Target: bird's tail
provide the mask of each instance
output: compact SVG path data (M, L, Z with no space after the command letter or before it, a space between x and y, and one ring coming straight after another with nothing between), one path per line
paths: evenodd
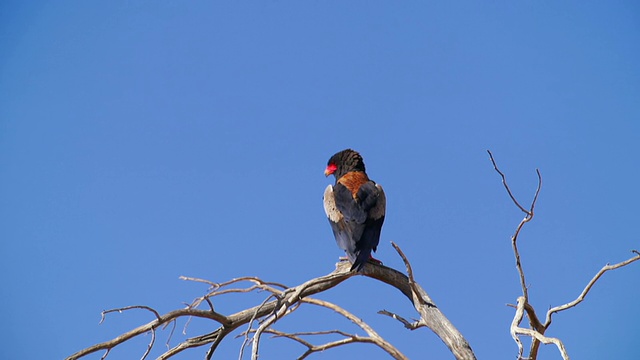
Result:
M371 251L361 251L355 256L355 260L352 263L351 271L356 270L357 272L361 271L365 263L367 262L371 255Z

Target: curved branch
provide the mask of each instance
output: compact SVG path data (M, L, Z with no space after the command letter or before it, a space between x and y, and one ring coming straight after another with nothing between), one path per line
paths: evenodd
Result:
M540 172L537 168L536 172L538 179L538 184L531 204L529 210L525 209L516 199L506 181L506 176L498 167L490 150L487 150L494 168L497 173L501 176L503 185L505 188L508 194L514 203L520 210L526 214L522 221L520 222L511 238L512 242L512 247L516 261L516 265L519 275L523 295L528 303L528 289L526 283L524 272L522 268L519 251L517 245L517 239L522 228L525 224L533 219L534 215L534 210L542 185L542 180Z
M487 150L488 154L496 172L501 176L502 182L511 199L518 208L523 212L529 216L532 216L530 211L527 210L521 205L519 203L511 191L511 190L507 183L505 174L499 169L490 150ZM534 205L537 198L538 193L537 191L533 201ZM538 171L538 175L540 175L539 172ZM539 177L541 182L540 176Z
M334 311L345 317L365 331L373 343L380 347L395 359L400 360L408 360L408 358L402 354L399 350L381 337L376 331L363 321L341 307L326 301L310 298L302 299L303 302L325 307Z
M351 272L349 263L345 261L338 263L335 270L327 275L312 279L295 287L282 290L275 288L284 286L277 283L269 283L257 278L239 278L220 284L192 278L185 278L209 284L214 289L206 295L197 299L185 309L176 310L158 317L154 321L129 331L113 339L82 350L70 356L67 360L77 359L88 354L101 350L109 350L134 337L153 330L178 318L193 316L211 319L220 323L220 327L211 333L187 339L160 355L158 359L167 359L185 350L206 345L210 347L207 353L207 359L211 358L221 341L232 332L255 319L267 317L256 331L265 332L268 326L281 317L289 308L308 296L322 292L338 285L352 276L363 275L386 283L400 290L412 303L421 316L423 324L431 329L450 349L458 360L475 360L475 356L468 343L464 338L435 305L426 292L414 280L408 260L402 255L411 277L406 276L398 271L382 265L367 263L361 272ZM224 293L237 292L248 292L256 289L265 290L275 295L278 299L229 315L223 315L211 310L201 310L194 308L206 300L212 310L213 307L208 298ZM245 289L221 289L223 287L240 281L248 281L255 284Z
M228 318L223 315L210 311L195 309L178 309L161 316L155 320L127 332L109 341L97 344L77 352L68 357L67 360L74 360L100 350L106 350L108 351L118 345L134 337L151 331L164 324L166 324L180 317L191 316L206 318L216 321L223 324L228 323Z
M326 308L335 312L343 316L366 332L368 336L361 336L354 334L349 334L339 330L289 333L280 331L270 328L263 329L263 333L268 333L273 334L277 337L283 337L291 339L307 347L307 349L298 359L304 359L313 353L327 350L334 347L352 343L371 343L376 345L396 360L407 360L409 359L390 343L385 340L372 328L361 319L337 305L326 301L308 297L308 298L299 299L301 303L311 304ZM301 338L301 336L321 335L336 334L343 336L343 339L332 341L319 345L315 345Z
M636 249L631 251L637 255L619 263L612 265L607 264L602 268L596 274L589 282L578 297L574 300L570 302L563 305L554 307L548 310L544 327L546 330L552 322L552 316L554 313L562 311L573 307L577 305L582 302L592 287L596 282L605 272L619 268L627 265L636 261L640 260L640 254Z

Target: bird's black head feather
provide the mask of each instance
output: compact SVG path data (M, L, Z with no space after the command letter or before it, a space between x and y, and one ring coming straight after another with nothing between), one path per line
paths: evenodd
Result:
M329 159L328 163L328 167L335 165L336 169L333 173L336 179L340 179L346 173L354 171L358 171L365 172L365 166L361 155L357 152L351 149L345 149L335 154Z

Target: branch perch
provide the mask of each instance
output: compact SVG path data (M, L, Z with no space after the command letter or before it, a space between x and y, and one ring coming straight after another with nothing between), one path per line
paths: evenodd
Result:
M209 319L216 322L220 325L215 331L186 339L160 355L157 359L167 359L185 350L198 347L210 346L205 358L210 359L222 340L241 326L249 324L254 320L262 319L257 329L247 331L253 333L252 348L252 358L258 358L260 336L264 333L272 333L270 326L300 303L313 303L317 305L323 300L310 299L309 296L320 293L338 285L352 276L363 275L383 282L396 288L410 300L421 316L420 325L429 327L449 348L458 360L475 360L475 356L468 343L464 338L435 305L429 296L414 280L410 264L398 246L393 244L405 263L409 276L382 265L366 263L361 273L351 272L349 262L343 261L338 263L335 270L327 275L312 279L300 285L290 288L278 283L264 281L255 277L243 277L220 283L194 278L180 277L184 279L204 283L210 286L209 293L196 299L184 309L175 310L162 315L147 307L132 307L144 308L153 312L157 319L129 331L111 340L100 343L79 351L66 359L74 360L101 350L105 351L104 358L114 348L132 338L156 329L180 318L196 317ZM267 300L262 304L225 316L215 311L211 298L231 293L247 293L254 291L268 291L276 300ZM396 359L405 359L404 355L377 335L372 328L363 328L370 336L359 339L363 342L375 343ZM347 317L352 316L345 310L328 303L323 303L325 307L329 307ZM250 286L242 288L229 288L243 282L249 282ZM209 310L196 309L204 302L208 304ZM342 345L338 343L330 345L324 344L325 348ZM345 344L354 340L343 340ZM368 327L364 323L358 325Z

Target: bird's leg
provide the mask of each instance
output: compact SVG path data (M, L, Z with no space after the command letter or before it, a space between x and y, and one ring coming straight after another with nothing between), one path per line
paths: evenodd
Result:
M382 261L379 260L374 258L371 254L368 261L379 265L383 265Z

